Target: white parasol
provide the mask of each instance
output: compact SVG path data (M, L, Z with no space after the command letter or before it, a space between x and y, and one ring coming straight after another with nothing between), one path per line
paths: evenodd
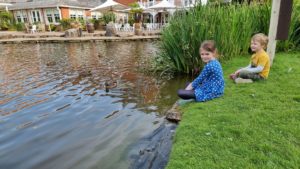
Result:
M5 10L8 11L8 6L12 6L12 4L6 3L0 3L0 9L3 8L7 9Z
M165 12L163 12L168 10L166 9L174 9L177 7L173 4L172 4L166 0L163 0L157 4L150 7L147 9L153 9L157 11L158 12L162 12L164 15L164 23L166 23ZM153 14L155 15L151 15L153 16L153 20L154 20L154 16L157 14ZM169 11L169 12L173 13L174 12Z
M101 5L94 8L89 11L98 11L102 12L109 11L122 10L127 8L128 7L124 5L119 3L112 0L108 0L102 4Z
M163 0L157 4L150 7L147 9L165 10L168 9L174 9L177 7L173 4L172 4L166 0Z

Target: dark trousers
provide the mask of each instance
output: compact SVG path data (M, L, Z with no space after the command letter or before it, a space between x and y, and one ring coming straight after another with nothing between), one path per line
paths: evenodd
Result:
M264 78L257 73L253 73L245 71L241 71L238 76L239 77L245 79L252 79L253 81L264 80Z
M182 99L187 100L192 99L196 99L195 95L195 91L194 90L190 90L180 89L177 91L178 96ZM186 85L186 88L189 84L188 82Z

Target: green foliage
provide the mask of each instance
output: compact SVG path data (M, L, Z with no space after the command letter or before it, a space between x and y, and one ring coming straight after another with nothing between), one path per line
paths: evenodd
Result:
M245 4L228 5L198 6L189 11L176 13L176 17L173 17L169 23L169 26L162 31L162 41L161 45L162 51L161 56L172 61L178 72L191 73L195 69L193 68L204 66L199 56L199 47L202 41L207 39L211 39L216 41L220 56L221 61L227 60L240 55L248 53L250 41L252 35L259 32L268 34L270 17L270 13L271 7L269 3L260 4L256 3L252 3L251 5ZM291 37L288 44L280 44L278 45L280 49L294 49L295 43L299 41L298 31L299 27L296 23L299 18L298 11L293 13L293 17L291 29Z
M140 22L142 18L142 16L143 8L142 10L137 2L134 3L132 3L128 5L132 8L131 9L129 12L129 17L130 23L131 21L133 25L134 21L136 23Z
M130 8L131 7L130 13L134 14L137 13L142 13L143 12L143 8L142 10L137 2L134 3L129 4Z
M135 23L134 17L131 15L129 15L128 22L131 26L132 25Z
M270 6L264 5L257 5L240 5L218 6L199 6L185 13L181 13L172 19L167 28L162 33L162 56L170 58L179 72L191 73L194 68L201 66L203 64L199 56L199 46L203 40L212 39L216 41L220 55L221 55L220 60L226 60L238 55L247 53L251 37L254 33L259 32L267 33L268 29L270 13Z
M15 26L16 30L19 31L24 31L25 30L25 26L24 23L16 23Z
M78 25L81 25L78 27L81 27L83 31L86 31L86 23L84 19L79 18L77 21ZM76 24L76 21L75 22ZM79 22L79 23L78 24L78 22Z
M60 23L64 30L65 29L66 31L66 29L70 29L71 27L71 23L77 21L75 19L67 18L66 19L62 19L61 18Z
M13 27L13 17L11 13L9 12L4 11L0 11L0 30L7 30L12 27Z
M97 19L95 19L91 18L93 19L89 19L85 22L89 23L93 23L94 25Z
M300 70L300 52L296 53L281 53L276 55L268 80L251 84L235 84L227 78L225 78L226 82L225 94L223 97L210 101L202 103L190 103L181 107L183 114L182 120L177 128L167 169L181 169L186 168L190 169L223 168L245 169L252 168L300 168L300 130L299 126L300 120L300 82L300 78L299 74ZM241 66L245 66L249 63L250 55L246 57L239 57L223 64L224 72L226 77Z
M103 18L98 18L100 19L92 19L91 21L94 25L95 29L100 29L101 26L105 24Z
M51 31L56 31L56 25L52 24L50 24L50 27Z
M116 15L112 12L106 12L108 13L104 13L103 16L104 23L107 24L111 21L115 22L116 19Z

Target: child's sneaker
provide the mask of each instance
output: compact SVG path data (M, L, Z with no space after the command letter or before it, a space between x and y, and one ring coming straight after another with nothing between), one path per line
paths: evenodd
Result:
M238 84L247 83L253 83L253 81L254 80L250 79L237 78L233 81L236 81L234 82Z

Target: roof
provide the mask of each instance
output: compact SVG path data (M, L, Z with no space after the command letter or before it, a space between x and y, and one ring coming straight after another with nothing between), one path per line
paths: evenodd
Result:
M42 8L59 7L64 7L79 8L90 9L103 3L106 0L84 0L86 1L78 0L30 0L30 2L28 2L16 3L9 7L9 10L13 10L30 9Z
M127 6L133 3L137 2L137 0L114 0L117 2Z
M13 4L7 3L1 3L0 1L0 6L11 6Z
M29 0L0 0L0 3L11 3L22 2L26 2Z

